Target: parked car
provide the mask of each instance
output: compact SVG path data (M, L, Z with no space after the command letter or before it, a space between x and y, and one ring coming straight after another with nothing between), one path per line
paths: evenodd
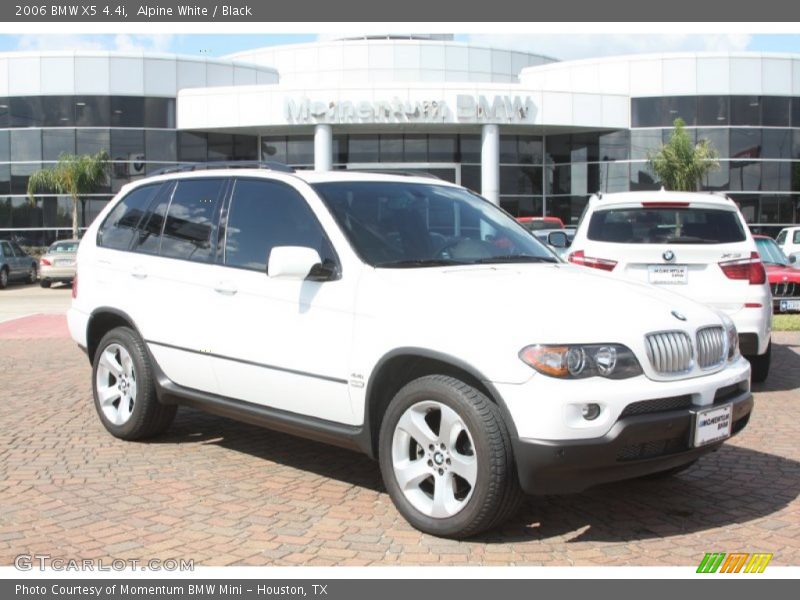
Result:
M597 195L590 199L567 258L575 264L615 273L675 291L726 313L737 325L741 352L751 361L753 381L760 382L767 378L771 359L771 329L772 307L769 284L753 238L736 204L727 197L706 193L665 192L631 192Z
M39 259L40 275L40 285L44 288L49 288L54 282L70 283L73 281L76 270L76 257L79 240L63 240L55 242L50 246L45 254Z
M15 241L5 240L0 240L0 289L5 289L10 281L19 281L31 283L35 283L38 277L37 264L36 260L25 252Z
M94 403L101 422L113 436L131 441L167 430L179 404L198 407L217 414L351 448L377 458L387 491L402 515L420 531L462 538L495 527L514 512L521 493L544 494L578 491L599 483L682 469L746 427L752 407L749 363L740 356L735 324L723 314L684 297L562 263L499 208L460 186L420 177L343 172L296 172L286 167L223 169L197 165L125 185L89 228L78 249L78 268L68 320L71 335L91 360Z
M575 228L565 228L560 218L554 217L517 217L516 220L541 242L551 247L551 250L561 258L566 260L566 254L575 234Z
M777 313L800 312L800 269L796 266L796 259L787 258L775 241L767 236L754 235L760 257L765 266L772 294L773 312Z
M800 253L800 227L789 227L781 230L776 237L776 241L785 255L790 256L794 254Z
M517 217L516 220L525 228L532 232L537 232L541 230L564 229L564 223L559 217Z

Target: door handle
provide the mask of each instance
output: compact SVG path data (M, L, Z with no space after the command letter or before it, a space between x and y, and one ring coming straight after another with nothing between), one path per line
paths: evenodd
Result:
M214 291L220 294L228 296L232 296L236 294L238 290L235 285L230 282L219 282L214 286Z
M131 276L137 279L144 279L148 276L147 274L142 267L138 266L132 269Z

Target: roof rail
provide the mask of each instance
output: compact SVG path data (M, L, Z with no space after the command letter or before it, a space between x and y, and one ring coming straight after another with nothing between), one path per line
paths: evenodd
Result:
M184 163L158 170L150 174L150 176L215 169L261 169L287 173L295 173L295 169L283 163L275 161L214 161L202 163Z
M441 180L441 177L425 171L397 170L387 169L379 169L346 169L345 171L349 173L359 173L378 174L393 175L409 177L420 177Z

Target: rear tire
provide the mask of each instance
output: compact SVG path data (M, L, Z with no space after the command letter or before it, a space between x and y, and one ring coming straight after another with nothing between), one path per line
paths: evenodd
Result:
M46 279L42 279L40 282L40 286L43 288L50 288L52 283L51 281Z
M7 287L9 278L8 273L8 269L4 267L4 268L0 269L0 289L4 289Z
M518 507L522 496L516 474L510 437L498 407L481 392L457 379L441 375L431 375L414 380L402 388L391 401L382 422L379 441L379 462L386 488L396 507L411 525L423 532L443 537L468 538L496 526L510 517Z
M156 397L155 381L147 352L143 340L129 327L118 327L108 332L102 339L93 360L93 372L92 377L95 408L105 428L115 437L126 440L140 440L163 433L170 425L176 414L177 406L161 404Z
M769 373L771 360L771 340L768 345L767 350L763 355L751 356L747 357L747 358L751 364L751 381L755 383L763 383L767 378Z
M38 271L35 263L31 265L28 276L28 282L32 284L36 283L38 279Z

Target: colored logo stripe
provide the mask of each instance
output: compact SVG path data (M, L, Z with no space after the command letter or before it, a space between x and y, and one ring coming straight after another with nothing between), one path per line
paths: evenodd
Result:
M745 573L763 573L767 566L771 561L774 555L771 553L756 553L752 554L744 553L706 553L695 572L700 573L738 573L743 571Z

